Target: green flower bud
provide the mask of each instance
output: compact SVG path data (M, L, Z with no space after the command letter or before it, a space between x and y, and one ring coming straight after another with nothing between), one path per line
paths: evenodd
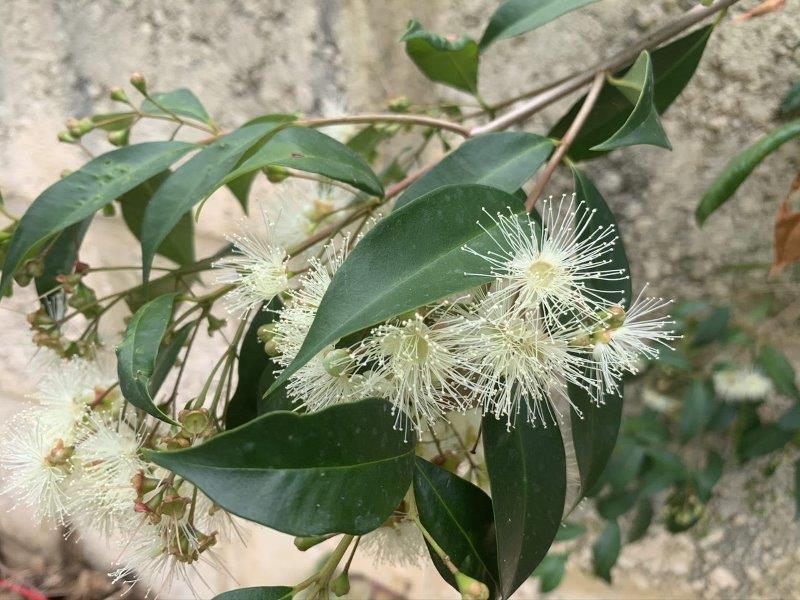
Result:
M134 72L131 76L130 81L131 85L141 93L147 95L147 87L145 78L142 74L138 72Z
M335 578L330 584L330 589L336 597L341 597L350 592L350 586L349 577L347 571L343 571L340 575Z
M403 113L407 111L411 105L411 102L405 96L401 96L391 100L388 105L388 109L393 112Z
M89 118L84 118L79 120L71 117L66 123L67 129L72 136L76 138L79 138L94 129L94 122Z
M279 183L289 177L289 171L285 168L280 166L276 166L268 165L264 170L269 181L275 183Z
M194 436L200 435L208 429L211 423L208 410L202 408L193 410L183 410L179 413L178 420L182 425L185 432Z
M63 131L58 133L58 140L64 143L74 143L77 141L76 138L71 135L69 131Z
M116 212L115 205L114 207L113 203L110 203L103 206L102 212L103 216L110 217L111 217L115 216Z
M277 357L280 353L277 343L273 338L272 340L268 341L264 344L264 350L268 357Z
M490 596L488 587L483 583L461 572L456 572L455 577L457 587L462 596L462 600L488 600Z
M331 538L332 534L303 537L295 537L294 544L297 549L301 551L305 551Z
M328 352L322 359L322 363L325 370L333 377L338 377L343 375L352 364L352 359L348 350L344 349L335 349Z
M108 142L115 146L120 147L128 145L129 141L130 133L130 129L121 129L123 130L112 131L108 132L107 136Z
M70 175L73 172L70 170L66 169L61 171L60 176L62 179Z
M128 104L129 100L125 91L120 86L114 86L109 91L109 96L111 100Z
M259 341L265 344L273 340L275 333L275 323L268 323L260 326L257 330L257 337Z

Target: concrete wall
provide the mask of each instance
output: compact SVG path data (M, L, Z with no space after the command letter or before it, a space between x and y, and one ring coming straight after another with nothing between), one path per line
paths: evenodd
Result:
M153 88L191 87L223 126L233 126L261 113L298 110L319 114L331 102L344 102L352 111L379 110L390 96L404 94L418 103L465 98L423 79L396 42L413 16L434 31L478 35L495 4L492 0L220 0L163 2L152 0L7 0L0 4L0 187L11 210L20 211L64 169L76 168L85 158L78 149L55 142L65 117L111 107L105 97L106 86L124 83L134 69L147 74ZM757 295L772 290L785 300L798 291L790 274L768 283L765 266L731 272L730 265L771 262L771 227L777 205L800 166L797 144L788 144L768 160L701 232L691 216L702 192L729 157L775 125L774 112L782 94L800 75L795 47L800 16L797 2L789 0L783 12L740 24L725 22L713 36L695 79L663 118L674 152L645 147L630 148L591 164L589 171L619 216L638 285L648 279L659 293L679 298L705 296L746 306ZM625 550L621 559L617 587L612 591L585 576L589 551L576 556L564 596L788 596L799 593L797 526L792 519L790 462L785 460L772 483L781 493L757 495L757 512L748 498L756 470L724 479L708 528L675 537L661 533ZM623 47L626 43L681 12L694 2L605 0L531 34L494 45L481 66L481 88L492 102L560 77ZM288 537L259 532L246 555L240 547L225 551L241 584L290 582L303 576L311 559L296 563ZM23 293L0 309L4 344L0 350L0 381L2 413L15 412L28 383L22 373L31 352L22 314L32 309L35 299ZM84 258L94 264L137 261L139 248L117 219L98 219L85 245ZM234 203L220 194L200 220L201 249L212 250L230 229L239 212ZM422 589L451 598L430 570L411 576L412 596ZM569 100L532 118L527 128L542 133L566 110ZM774 329L797 359L797 340L791 341L791 323L778 322ZM103 283L99 291L118 289L135 276L122 274ZM2 515L7 526L28 531L16 519ZM210 344L202 356L209 363L216 352ZM102 150L103 142L89 141L92 150ZM408 575L385 576L390 584ZM572 191L559 187L557 178L551 192ZM212 578L213 586L231 584Z

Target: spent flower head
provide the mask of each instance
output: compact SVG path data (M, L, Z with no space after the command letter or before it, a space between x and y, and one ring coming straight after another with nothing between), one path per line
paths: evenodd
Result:
M750 402L756 402L764 399L772 390L772 382L758 370L751 366L741 368L724 369L713 374L713 381L715 390L723 400L731 403Z

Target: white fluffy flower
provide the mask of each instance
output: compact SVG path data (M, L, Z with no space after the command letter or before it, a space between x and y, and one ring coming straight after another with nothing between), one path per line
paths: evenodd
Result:
M30 411L17 415L5 428L0 445L0 464L5 470L2 493L11 495L18 503L34 508L36 518L65 522L67 491L73 470L73 447L66 444L63 439L54 436L39 424L40 411Z
M526 420L534 425L538 421L546 426L548 420L554 421L563 414L558 405L558 400L562 399L571 405L566 390L567 382L590 390L592 383L584 374L589 363L586 351L570 346L570 342L582 333L577 322L563 323L554 328L550 322L532 312L520 313L513 308L513 301L508 294L495 292L478 299L472 310L476 316L461 320L460 344L463 349L467 375L462 382L463 387L469 390L472 402L497 418L505 418L510 426L524 406Z
M400 520L392 520L362 537L359 546L366 554L372 555L375 565L387 565L405 567L418 565L425 554L425 544L421 533L413 521L404 519Z
M258 234L251 232L242 224L241 233L225 236L234 246L233 254L214 263L214 268L220 269L216 283L236 286L227 293L224 300L230 313L240 316L250 309L270 300L288 288L287 260L286 251L273 240L272 231L274 225L262 210L264 231Z
M669 413L675 411L680 405L680 401L670 396L658 392L649 387L645 387L642 393L642 400L644 405L652 410L661 413Z
M386 323L375 328L358 349L359 362L365 367L372 368L374 376L382 380L386 396L396 411L397 423L407 430L409 423L418 431L442 418L446 411L463 407L456 384L464 357L460 354L461 328L452 325L450 320L441 317L441 310L437 308L424 315L417 313L406 320Z
M609 255L617 239L614 227L591 227L594 210L586 210L581 202L575 207L574 196L568 199L563 196L554 210L552 197L542 204L543 222L540 233L538 224L530 218L511 214L490 216L498 232L487 231L495 245L488 250L465 247L465 250L485 260L488 264L488 273L479 273L504 280L502 293L513 299L514 307L523 310L539 310L555 322L560 314L576 311L587 316L606 299L591 287L591 280L618 281L626 278L620 270L608 269Z
M657 358L659 353L658 345L669 347L668 342L677 338L670 326L675 322L653 315L672 302L663 299L643 296L646 286L644 287L627 311L618 306L601 311L602 316L592 337L594 366L599 392L614 393L618 388L623 372L637 373L643 356L650 359ZM597 396L596 400L600 403L601 397Z
M116 530L125 529L126 521L133 512L137 494L133 482L134 476L148 465L139 457L141 440L130 427L121 422L118 428L103 419L93 415L87 426L85 435L76 444L74 457L77 466L67 505L70 516L78 525L97 529L106 537Z
M318 354L292 376L287 385L288 394L312 413L340 403L363 399L365 390L365 378L356 372L357 364L349 350L330 346Z
M726 401L734 403L743 402L754 402L764 399L772 390L772 382L754 367L746 367L737 369L727 369L714 373L713 377L714 387L718 395Z

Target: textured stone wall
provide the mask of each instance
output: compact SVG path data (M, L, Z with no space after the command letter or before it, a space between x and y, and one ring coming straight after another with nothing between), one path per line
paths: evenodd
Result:
M155 88L191 87L223 126L232 126L261 113L296 110L319 113L335 102L355 111L380 109L391 96L402 94L421 104L443 98L470 100L427 82L409 62L397 41L412 16L436 32L478 35L495 4L492 0L175 0L7 0L0 4L0 187L11 209L19 211L63 170L77 167L84 159L79 150L55 142L65 118L108 106L106 86L123 83L134 69L146 73ZM785 300L798 291L790 276L767 282L772 222L777 205L800 166L797 144L788 144L768 160L702 231L695 226L692 213L702 192L729 157L775 125L774 112L782 94L800 74L795 50L800 14L796 0L789 0L781 13L740 24L726 23L713 35L695 79L663 118L674 152L636 146L590 164L589 171L619 216L638 285L649 279L659 293L680 298L706 296L743 305L769 289ZM661 533L623 551L614 591L585 576L589 552L576 555L563 596L673 597L788 597L800 593L796 521L792 521L790 461L785 460L766 495L752 492L759 465L723 480L707 528L675 537ZM494 101L557 78L624 47L625 43L682 11L693 2L605 0L521 38L497 43L482 60L481 81L486 100ZM22 314L33 307L32 295L20 294L0 309L4 344L0 350L0 407L3 415L17 411L28 380L21 375L31 354ZM286 582L301 578L316 554L296 563L288 537L258 531L246 556L239 547L226 550L239 583ZM98 219L85 245L85 258L94 263L137 261L139 248L118 219ZM201 251L214 249L238 215L236 205L220 193L199 223ZM451 598L429 569L413 576L413 588L402 587L403 573L385 576L386 584ZM543 133L570 104L568 100L537 115L526 127ZM795 361L800 356L790 323L776 322L774 330ZM14 516L0 513L0 524L35 539ZM98 291L119 289L135 276L119 274ZM570 191L565 179L555 178L551 192ZM222 576L210 579L215 587L232 585ZM43 533L40 543L52 551L53 540ZM212 362L214 349L210 344L202 356ZM757 268L732 270L727 267L753 264ZM90 552L99 560L105 555L100 548ZM103 142L89 142L91 149L100 150ZM106 326L111 336L119 323Z

